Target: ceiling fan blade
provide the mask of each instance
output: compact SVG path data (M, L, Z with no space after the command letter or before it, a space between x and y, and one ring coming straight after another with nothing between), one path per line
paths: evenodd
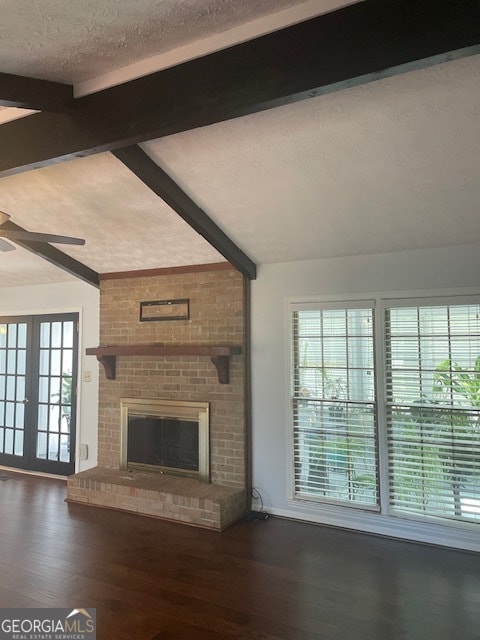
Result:
M83 239L70 237L43 233L38 233L25 231L9 230L2 230L0 226L0 236L15 241L15 239L33 242L60 243L61 244L84 245L86 241Z
M6 252L15 250L15 247L7 242L4 241L0 239L0 252Z

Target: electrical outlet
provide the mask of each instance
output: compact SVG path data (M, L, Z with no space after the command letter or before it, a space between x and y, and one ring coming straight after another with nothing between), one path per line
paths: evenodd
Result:
M79 450L80 456L80 460L87 460L88 458L88 445L86 444L80 444L80 452Z

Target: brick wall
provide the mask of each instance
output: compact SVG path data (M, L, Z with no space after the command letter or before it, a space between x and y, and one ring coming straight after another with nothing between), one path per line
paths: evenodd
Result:
M235 269L231 268L193 273L177 273L146 277L102 280L100 290L100 341L102 345L165 344L243 345L245 325L243 302L243 278ZM100 375L100 384L98 462L101 467L119 468L120 397L159 398L173 400L206 401L210 403L211 480L214 484L245 488L245 418L244 355L230 358L230 384L219 384L216 370L209 357L187 356L164 356L160 357L118 356L116 363L116 380L107 380L104 375ZM139 322L140 301L175 299L187 297L190 301L190 320Z

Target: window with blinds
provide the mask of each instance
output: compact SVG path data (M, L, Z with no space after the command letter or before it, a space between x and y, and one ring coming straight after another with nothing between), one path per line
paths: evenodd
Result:
M480 303L472 298L468 304L428 301L381 301L346 305L292 304L292 389L294 496L298 499L327 502L379 511L384 515L474 525L480 523ZM375 369L375 361L380 363L378 380Z
M373 308L303 308L300 304L292 312L293 358L293 425L294 489L295 497L343 503L370 508L378 508L378 489L374 351Z
M388 451L388 475L390 512L396 514L410 514L480 523L480 304L435 306L397 307L387 309L385 319L385 343L386 365L385 385Z

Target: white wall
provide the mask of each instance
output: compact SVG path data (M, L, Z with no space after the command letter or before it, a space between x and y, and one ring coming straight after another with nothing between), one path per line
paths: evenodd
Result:
M96 465L97 459L98 392L98 380L99 370L97 361L93 356L85 356L85 348L99 345L99 290L82 281L65 283L8 288L0 289L0 315L17 315L78 312L80 319L79 346L79 392L77 412L77 422L76 471L85 470ZM88 444L88 460L79 461L79 443ZM87 371L92 373L92 382L82 382L83 374Z
M278 515L369 530L373 532L393 534L387 523L376 513L365 521L365 514L358 510L341 510L288 499L289 480L288 475L287 417L288 405L288 340L286 322L286 299L290 297L341 296L357 296L362 294L407 292L438 294L449 293L480 293L480 246L411 251L388 254L266 265L260 268L257 280L252 282L252 408L253 430L252 438L253 484L261 493L267 510ZM430 540L430 532L422 533L417 525L413 527L406 522L402 536ZM439 543L456 545L445 531L445 540L438 539L438 527L436 535ZM458 546L473 547L468 541ZM480 541L475 544L480 551Z

